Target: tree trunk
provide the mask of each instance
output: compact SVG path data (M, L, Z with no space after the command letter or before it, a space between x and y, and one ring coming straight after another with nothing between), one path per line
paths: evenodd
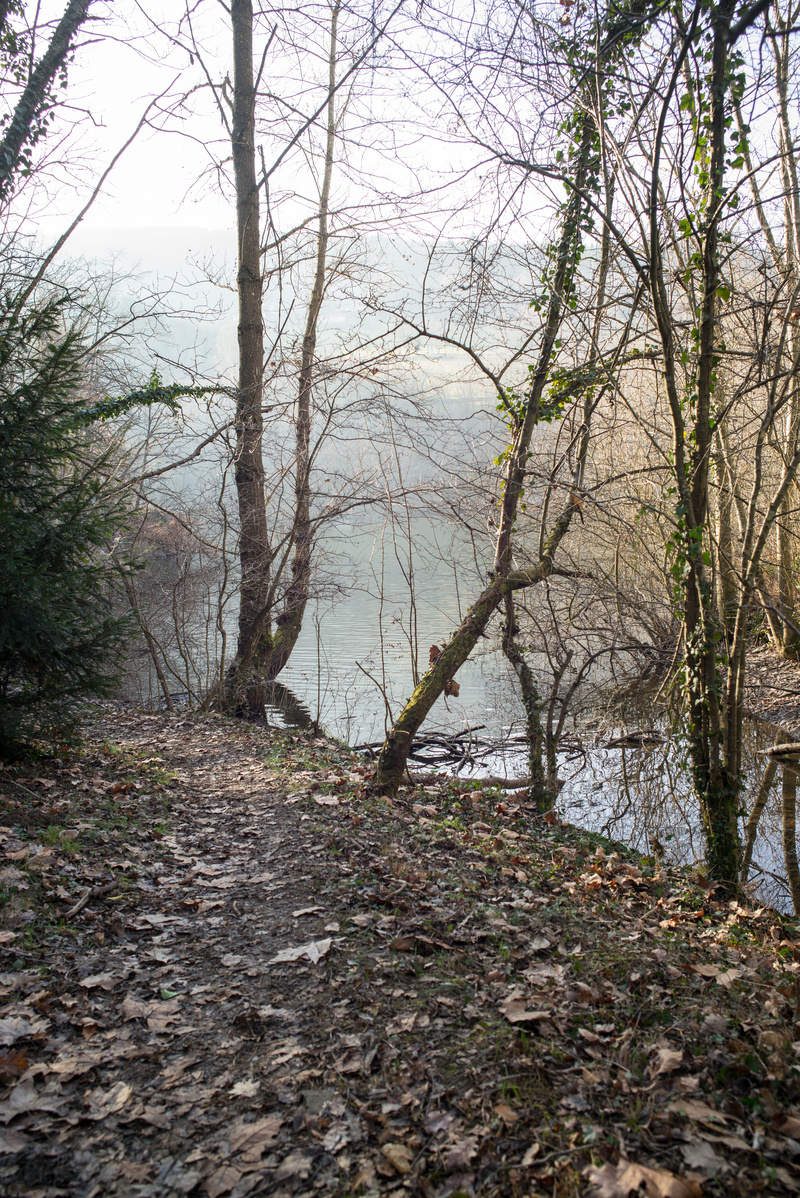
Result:
M705 93L697 99L703 115L702 168L707 180L699 207L697 224L702 247L699 262L698 349L694 375L687 380L687 395L682 397L677 384L675 330L665 278L659 222L659 176L662 148L661 125L653 160L649 208L650 243L649 283L664 356L664 378L672 420L674 473L678 495L677 518L677 570L682 598L686 649L685 682L689 752L693 782L704 830L708 866L712 876L732 891L737 887L740 852L737 823L739 775L726 769L722 759L722 718L718 668L719 625L715 617L713 588L707 572L710 455L716 412L712 410L717 368L718 291L721 285L718 237L724 178L730 82L728 69L729 31L735 0L723 0L710 11L710 72L699 85ZM673 79L677 80L681 60L687 57L702 10L697 8L686 31ZM732 752L739 754L736 719L730 724Z
M59 71L63 69L79 28L87 19L91 0L70 0L45 53L32 71L0 143L0 199L6 199L11 193L15 173L27 160L26 146L33 145L37 137L36 122L46 108L53 82ZM2 23L4 26L9 6L5 4L2 14Z
M731 644L738 598L738 585L733 564L732 500L731 485L723 454L718 448L712 457L717 489L717 507L715 559L717 606L719 617L727 642Z
M336 88L337 28L340 5L336 3L331 14L325 163L320 196L315 274L302 345L297 411L295 421L295 512L293 524L293 559L291 565L291 577L276 624L267 669L269 679L275 679L285 666L299 637L310 592L311 560L314 536L310 510L310 493L312 405L318 326L325 289L329 231L328 216L336 130L335 98Z
M784 858L793 905L794 915L800 914L800 871L798 867L796 835L796 800L798 764L794 762L784 762L782 778L782 823Z
M754 845L760 818L767 801L777 768L777 761L773 758L769 758L762 780L755 798L749 819L745 829L745 840L740 879L742 886L747 883Z
M567 297L571 293L579 258L576 249L585 199L584 192L594 147L595 127L591 114L582 113L574 176L562 221L547 313L536 366L520 417L512 413L513 442L509 452L494 564L490 583L470 609L451 639L422 678L389 732L381 752L372 784L373 788L394 794L402 779L414 735L459 667L466 661L497 608L512 591L538 583L552 572L554 555L569 526L575 510L572 494L549 534L533 569L511 572L513 533L519 502L524 485L532 435L540 417L542 399ZM588 450L589 428L586 418L581 431L573 476L574 487L579 488Z
M800 182L797 169L794 132L792 128L789 93L790 49L789 29L780 12L776 11L767 21L774 53L781 177L783 186L785 278L788 286L796 286L800 257ZM777 532L779 610L793 623L797 623L794 566L796 542L791 514L793 505L787 497L783 505ZM800 433L800 393L794 387L785 419L785 458L791 458L794 454ZM791 624L783 621L781 628L781 651L785 657L796 660L800 654L800 639ZM790 329L790 343L793 361L797 356L799 339L796 328ZM779 37L771 27L772 16L778 21Z
M516 624L516 606L513 595L508 594L505 601L506 618L502 638L502 650L517 675L526 719L526 737L529 767L530 798L536 805L537 810L543 813L552 809L556 795L550 790L544 763L544 733L541 720L543 706L534 676L516 639L518 628Z
M262 409L264 342L262 311L263 283L260 254L260 217L254 141L256 100L253 71L253 13L251 0L232 0L231 12L234 60L234 87L231 136L237 207L239 317L238 322L239 372L235 422L236 434L235 476L240 522L240 607L237 651L225 683L225 706L243 714L262 715L266 699L264 665L270 648L269 599L272 558L266 515L264 467L262 453L263 422Z
M547 555L532 569L514 572L504 579L492 582L470 608L452 637L423 676L388 734L378 759L371 789L395 794L406 769L408 753L415 735L447 684L470 655L493 615L508 594L515 590L536 584L548 576L552 569L552 555Z

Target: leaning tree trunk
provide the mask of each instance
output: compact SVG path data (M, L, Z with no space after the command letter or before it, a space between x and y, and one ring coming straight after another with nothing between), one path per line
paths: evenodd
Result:
M542 398L567 298L571 294L579 260L581 219L585 203L585 189L597 131L590 112L582 112L574 173L562 221L547 312L536 365L520 417L512 416L514 436L508 459L491 583L477 599L447 645L423 677L390 730L380 754L372 784L375 789L394 794L402 779L415 733L460 666L466 661L496 610L512 591L537 583L552 573L553 557L570 524L575 508L572 496L552 528L537 563L529 570L512 572L513 531L526 477L532 436L540 418ZM588 423L583 423L572 484L579 486L588 450ZM507 398L501 393L501 404Z
M548 554L531 570L515 572L490 584L471 607L451 638L423 676L387 735L379 757L372 788L390 794L395 793L405 774L408 755L414 737L436 701L467 659L484 632L491 618L506 596L514 590L533 585L548 576L552 570L552 554Z
M260 217L254 137L256 100L253 69L253 12L251 0L232 0L231 12L234 59L234 87L231 138L236 195L238 248L238 324L239 372L235 421L236 437L235 475L240 523L240 604L237 651L225 682L224 705L243 714L262 715L266 698L263 668L270 647L269 600L272 557L266 515L265 476L262 452L263 425L262 406L264 355L262 307L263 282L260 253Z
M13 189L15 174L25 165L28 151L36 140L38 123L47 111L54 80L64 68L79 29L88 19L91 0L70 0L45 52L33 69L0 141L0 200L7 200ZM0 28L5 28L10 5L6 3L0 16Z

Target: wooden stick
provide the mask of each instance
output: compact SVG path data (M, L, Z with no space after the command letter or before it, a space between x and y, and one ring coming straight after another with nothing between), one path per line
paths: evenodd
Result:
M101 897L109 893L117 887L117 881L93 888L87 888L82 896L76 904L66 912L63 918L68 919L72 918L85 908L86 905L94 898Z

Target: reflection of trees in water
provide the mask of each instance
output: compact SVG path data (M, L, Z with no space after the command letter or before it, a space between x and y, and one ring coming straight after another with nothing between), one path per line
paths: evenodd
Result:
M693 795L686 746L674 736L663 745L609 748L584 742L568 755L565 772L567 778L560 804L566 818L646 853L663 850L669 860L683 864L703 863L704 842L698 811ZM750 881L760 900L787 910L789 903L782 852L780 781L778 776L770 791L755 843ZM749 810L763 776L766 760L762 752L774 744L776 728L759 721L747 720L744 729L743 761L746 783L743 795L743 809ZM628 713L627 728L641 726L642 722L660 727L669 736L666 720L640 708Z
M266 718L268 725L276 714L286 726L303 730L318 730L315 726L315 722L309 710L295 695L291 690L276 680L269 683L267 691L267 699Z

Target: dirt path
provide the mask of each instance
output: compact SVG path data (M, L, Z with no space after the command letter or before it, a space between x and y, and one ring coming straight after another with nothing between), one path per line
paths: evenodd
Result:
M703 881L619 851L595 836L544 821L492 794L440 785L405 794L397 805L365 797L359 759L324 742L291 738L209 717L157 717L110 706L81 756L8 768L0 776L4 971L0 976L0 1194L38 1198L402 1194L433 1196L626 1195L643 1185L653 1197L800 1192L800 1100L794 931L772 913L715 903Z

